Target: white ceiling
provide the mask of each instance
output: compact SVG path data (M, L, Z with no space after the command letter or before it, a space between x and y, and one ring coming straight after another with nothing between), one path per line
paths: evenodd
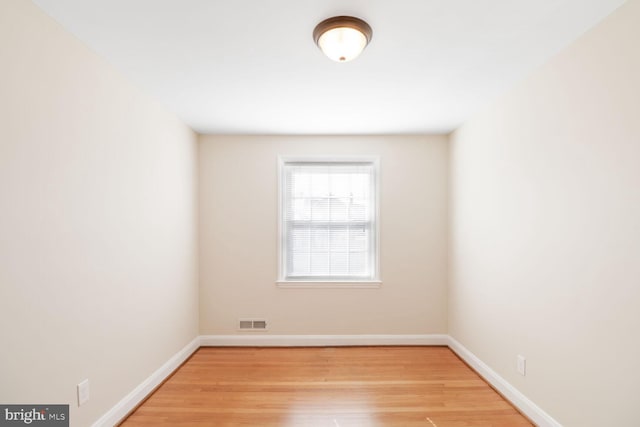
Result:
M223 0L33 0L36 4L122 72L137 85L154 96L200 133L309 134L375 134L446 133L456 128L473 113L521 79L622 4L622 0ZM373 28L373 41L361 56L350 63L335 63L324 57L311 39L314 26L327 17L344 14L364 18Z

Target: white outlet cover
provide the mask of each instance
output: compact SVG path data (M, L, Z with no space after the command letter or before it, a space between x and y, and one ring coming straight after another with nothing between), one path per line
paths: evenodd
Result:
M517 372L523 376L527 375L526 374L526 359L523 355L518 355L517 358Z
M86 379L85 380L78 384L77 387L78 402L78 406L80 406L87 402L89 400L90 394L89 381L90 380Z

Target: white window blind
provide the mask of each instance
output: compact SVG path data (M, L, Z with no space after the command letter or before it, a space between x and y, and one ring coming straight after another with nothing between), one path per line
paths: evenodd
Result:
M376 164L371 161L299 162L283 162L281 173L282 208L281 213L283 279L295 281L363 281L376 279L377 266L376 188Z

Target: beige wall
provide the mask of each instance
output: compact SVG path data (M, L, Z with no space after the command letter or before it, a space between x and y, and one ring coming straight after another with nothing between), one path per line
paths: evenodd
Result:
M90 425L197 335L196 153L195 135L172 115L131 86L122 77L27 0L1 0L0 9L0 403L69 403L73 427ZM87 378L91 381L91 401L79 408L76 404L76 384Z
M267 317L271 334L424 334L448 332L551 415L567 426L635 425L640 404L634 363L640 358L640 309L640 130L640 48L640 2L633 0L451 136L451 169L446 136L315 137L201 136L198 178L196 135L131 85L28 1L4 0L0 5L0 343L0 403L70 403L74 426L88 426L198 334L198 314L201 334L235 334L238 317ZM381 289L277 289L277 155L356 155L381 157ZM75 385L87 377L91 382L91 401L77 409ZM452 187L450 268L447 272L449 175ZM528 376L515 373L516 354L528 357ZM200 237L200 295L198 308L197 233ZM447 273L451 274L447 320Z
M205 136L200 138L200 329L202 334L236 334L238 318L249 317L267 318L269 322L269 334L425 334L446 332L446 276L448 151L446 137L317 137ZM381 191L381 265L382 287L378 289L282 289L276 287L278 258L277 253L277 159L278 155L380 155Z
M452 134L452 232L449 328L451 335L565 426L639 426L640 375L635 367L640 357L640 50L640 3L632 0L497 102ZM526 378L515 374L516 354L526 355L528 372Z

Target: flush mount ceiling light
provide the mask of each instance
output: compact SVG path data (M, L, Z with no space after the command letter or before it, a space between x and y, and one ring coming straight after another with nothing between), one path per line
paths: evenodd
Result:
M372 37L372 29L366 22L358 18L347 16L337 16L325 20L319 23L315 28L313 32L313 37L315 42L324 53L331 59L338 62L347 62L357 57L364 49L370 41Z

